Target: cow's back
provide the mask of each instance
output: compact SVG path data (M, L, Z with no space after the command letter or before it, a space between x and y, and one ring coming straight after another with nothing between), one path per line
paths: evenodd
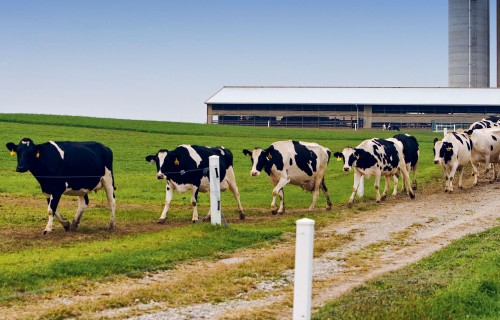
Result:
M393 137L398 140L402 143L403 149L403 154L405 158L405 163L410 163L411 167L415 167L418 161L419 157L419 145L417 139L413 136L405 134L398 134Z
M305 173L309 176L315 176L317 172L328 164L330 153L328 149L316 143L289 140L287 141L279 141L272 144L275 150L279 152L282 158L277 161L282 161L283 166L283 170L288 170L291 178L296 175L301 176ZM281 166L277 165L278 169Z

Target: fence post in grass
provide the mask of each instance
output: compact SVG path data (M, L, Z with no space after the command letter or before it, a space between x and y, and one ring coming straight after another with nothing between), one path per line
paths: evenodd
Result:
M312 293L313 252L314 236L314 229L315 221L310 219L305 218L296 221L296 247L295 260L294 283L293 320L300 320L304 319L309 320L311 317Z
M209 163L210 185L210 203L211 223L214 225L221 225L221 208L220 185L220 177L219 156L214 155L209 157Z

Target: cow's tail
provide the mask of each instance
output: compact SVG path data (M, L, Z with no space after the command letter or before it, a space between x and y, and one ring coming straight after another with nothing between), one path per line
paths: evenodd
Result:
M116 186L115 185L115 181L113 169L113 154L111 149L107 147L104 146L104 160L105 166L109 169L111 173L113 190L117 190Z
M357 194L360 198L361 197L364 195L364 177L363 174L360 178L360 180L357 190Z

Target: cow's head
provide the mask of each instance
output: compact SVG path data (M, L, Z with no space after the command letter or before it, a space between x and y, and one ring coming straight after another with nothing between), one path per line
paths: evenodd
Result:
M161 149L154 155L149 155L145 158L147 162L155 163L157 168L157 173L156 175L157 179L162 179L166 178L164 173L166 172L165 164L168 152L169 151L165 149Z
M454 153L453 149L453 145L451 142L447 142L443 141L439 152L439 157L442 159L444 159L444 163L448 163L451 160Z
M334 153L334 155L337 159L337 161L343 161L344 164L343 169L345 171L350 171L350 170L355 164L355 163L359 157L359 153L358 155L355 149L351 147L347 147L342 150L342 152L338 152Z
M243 154L250 157L252 162L252 166L251 173L252 176L259 176L261 171L272 161L272 153L275 147L271 146L264 150L258 147L255 148L251 151L244 149Z
M39 148L31 139L27 138L23 138L17 146L11 142L7 143L6 146L13 156L17 154L18 164L16 170L18 172L24 172L28 171L36 160L40 155Z
M441 147L442 145L442 141L439 141L438 138L435 138L434 141L433 149L434 159L434 164L439 164L441 160L440 155L439 157Z

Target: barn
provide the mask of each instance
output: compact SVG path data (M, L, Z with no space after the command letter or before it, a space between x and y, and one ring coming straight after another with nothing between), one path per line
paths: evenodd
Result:
M489 115L500 115L500 88L412 87L271 87L225 86L206 101L207 113L207 123L253 126L294 127L325 127L380 128L384 125L396 125L402 128L430 128L439 124L454 124L466 126L471 123Z

